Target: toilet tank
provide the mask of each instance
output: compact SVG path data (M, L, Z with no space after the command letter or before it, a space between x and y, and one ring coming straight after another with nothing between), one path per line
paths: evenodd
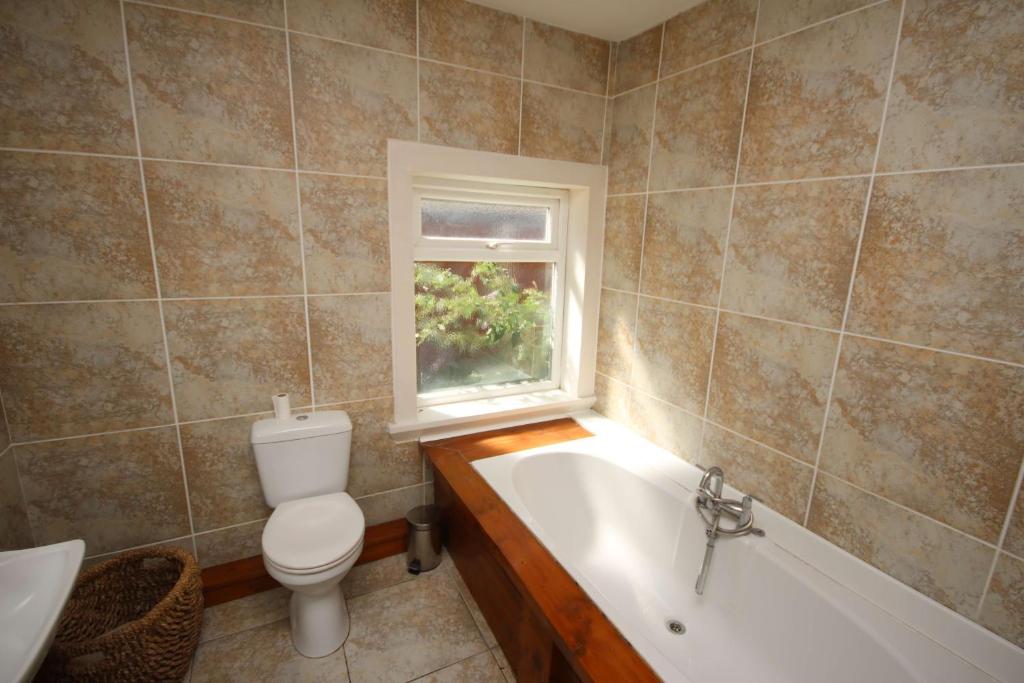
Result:
M251 440L266 504L272 507L291 500L344 491L347 487L351 445L352 425L347 413L340 411L324 411L283 418L261 419L252 425Z

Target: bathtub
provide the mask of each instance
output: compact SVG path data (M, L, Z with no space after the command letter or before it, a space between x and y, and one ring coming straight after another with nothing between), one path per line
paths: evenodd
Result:
M705 547L704 527L693 506L699 471L626 429L593 413L573 417L596 436L475 461L473 466L596 603L662 679L673 682L842 683L972 683L976 681L1024 681L1024 652L943 606L914 591L756 502L755 522L767 535L719 538L703 597L693 591ZM672 620L683 625L682 634L669 629Z

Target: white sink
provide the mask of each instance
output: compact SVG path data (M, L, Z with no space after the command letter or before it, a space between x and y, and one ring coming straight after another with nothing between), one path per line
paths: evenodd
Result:
M30 681L44 658L54 635L60 617L73 587L83 560L85 545L80 539L21 551L0 552L0 681L18 683Z

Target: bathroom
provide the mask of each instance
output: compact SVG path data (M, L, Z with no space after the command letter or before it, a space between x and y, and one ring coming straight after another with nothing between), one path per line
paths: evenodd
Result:
M0 680L344 681L1024 681L1024 1L1013 0L0 0L0 632ZM109 654L73 661L85 579L110 582L90 610L112 610L155 580L158 559L175 570L169 584L119 623L179 634L159 657L115 629L89 633Z

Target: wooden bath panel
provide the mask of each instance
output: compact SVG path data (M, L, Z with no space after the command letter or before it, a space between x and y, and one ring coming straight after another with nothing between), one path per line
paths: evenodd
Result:
M454 562L521 683L538 683L580 681L603 683L658 681L657 675L557 561L471 466L473 460L592 436L576 422L568 418L421 444L421 448L434 466L435 501L441 509L446 544Z

